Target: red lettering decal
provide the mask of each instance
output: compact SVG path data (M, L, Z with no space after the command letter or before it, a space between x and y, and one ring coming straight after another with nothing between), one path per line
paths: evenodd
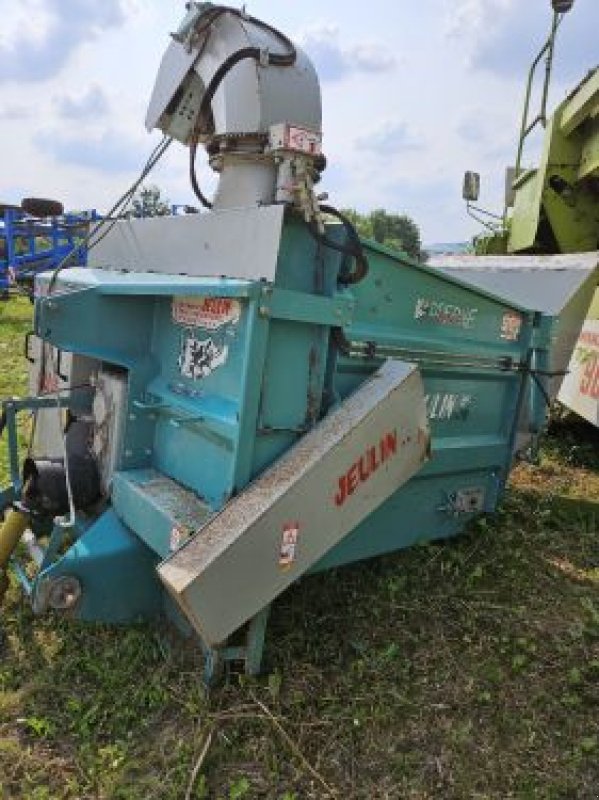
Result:
M393 431L386 434L384 441L385 460L391 456L396 454L397 448L397 432Z
M335 497L335 502L337 506L341 506L345 501L347 497L347 478L344 474L339 480L339 490Z
M376 471L380 465L380 463L377 459L377 453L375 447L371 447L369 451L369 456L371 467L371 473Z
M347 491L348 495L351 495L359 485L358 464L354 463L351 467L347 474Z
M367 454L360 457L359 464L359 478L361 482L365 482L369 478L370 474L370 466Z
M593 380L591 387L590 394L593 399L599 399L599 361L596 359L594 359L595 363L595 367L594 371Z
M396 454L398 443L397 431L393 430L385 434L380 440L376 446L370 446L350 467L338 480L338 490L334 496L335 504L339 507L357 490L360 484L368 481L381 464ZM409 436L401 444L411 441Z
M590 357L585 365L583 375L579 385L579 389L582 394L587 396L596 397L593 393L593 390L597 381L596 379L597 365L597 356L594 355Z

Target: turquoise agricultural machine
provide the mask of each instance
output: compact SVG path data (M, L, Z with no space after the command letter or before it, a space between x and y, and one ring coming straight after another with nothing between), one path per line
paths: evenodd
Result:
M47 271L36 280L35 327L26 342L32 364L31 397L4 401L3 421L10 454L11 481L1 492L0 568L17 576L38 615L49 610L77 619L121 623L165 617L202 642L209 681L231 662L242 662L250 674L259 671L269 605L299 577L460 532L469 521L496 508L516 453L533 445L545 423L547 394L556 361L571 348L593 289L594 267L557 290L552 313L537 309L528 292L509 300L359 238L346 218L320 200L314 189L326 164L321 151L321 102L318 78L307 56L282 34L242 11L192 2L163 59L148 110L146 126L189 147L191 185L207 211L203 214L113 221L89 252L88 267ZM194 163L201 144L220 180L212 202L198 186ZM17 418L32 413L35 423L27 456L22 462L17 447Z
M507 170L505 207L502 215L496 215L473 205L477 201L480 181L478 173L466 172L463 192L469 213L486 227L486 232L474 240L475 255L431 260L431 264L506 297L534 296L539 309L552 313L559 311L569 284L574 291L569 301L580 303L583 295L576 295L577 279L584 273L590 273L599 262L599 67L593 68L549 117L547 106L556 36L564 14L572 9L573 0L551 0L554 11L549 37L532 64L527 81L524 107L514 167ZM551 395L594 425L599 425L599 295L598 291L593 297L583 327L571 358L565 358L571 348L566 348L557 367ZM542 153L537 168L523 168L523 158L527 138L540 126L544 129ZM533 116L530 110L536 72L544 57L546 65L539 112Z

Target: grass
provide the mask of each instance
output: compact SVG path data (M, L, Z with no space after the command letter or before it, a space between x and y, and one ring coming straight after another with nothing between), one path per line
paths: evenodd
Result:
M455 541L428 545L300 581L275 604L268 632L265 675L257 680L239 679L206 693L200 683L200 660L194 648L165 631L142 627L114 629L65 623L49 617L36 619L13 587L0 619L5 637L0 662L0 798L26 800L134 799L179 800L186 798L297 800L334 797L356 800L443 799L592 800L599 797L599 547L597 507L580 499L599 501L599 451L594 430L561 423L546 440L539 466L518 466L499 514L479 521ZM23 392L24 378L20 338L29 323L30 306L19 302L0 307L1 394Z

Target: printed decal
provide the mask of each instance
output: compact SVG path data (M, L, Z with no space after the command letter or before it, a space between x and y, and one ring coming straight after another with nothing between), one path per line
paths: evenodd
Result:
M298 543L300 526L298 521L284 524L280 548L279 559L279 565L282 570L288 570L292 565L296 558L296 552Z
M419 298L416 303L414 314L414 319L424 321L428 321L443 325L458 327L469 329L473 328L476 321L476 315L479 313L477 308L462 307L448 303L442 300L433 300L425 298Z
M238 300L220 297L184 297L173 299L172 308L172 315L175 323L187 327L197 327L209 330L215 330L227 324L235 324L239 321L241 314L241 305Z
M338 478L338 490L334 496L334 503L339 507L343 506L350 496L358 489L360 485L367 482L378 469L382 465L397 454L398 440L397 431L393 430L383 435L379 442L370 446L349 468L345 473Z
M587 320L577 342L572 367L576 367L574 374L579 393L594 400L599 399L599 323L595 320Z
M185 531L178 526L174 526L171 531L170 536L170 540L169 545L171 553L179 548L186 537Z
M204 339L197 339L192 335L187 338L183 338L178 363L179 369L182 375L193 380L198 380L206 377L226 363L229 350L228 345L215 343L212 338Z
M289 149L312 154L317 154L321 152L321 135L315 131L295 126L288 126L285 144Z
M520 335L522 324L522 319L521 315L512 312L508 312L503 315L501 326L501 332L500 334L501 338L507 341L517 341Z
M468 417L473 404L473 399L472 395L463 394L441 393L436 393L425 396L427 414L430 420L466 420Z
M590 348L599 351L599 331L592 330L590 322L585 323L585 329L583 329L578 340L578 344L582 346L590 346Z
M599 398L599 353L590 351L587 355L585 359L582 363L582 375L579 384L579 390L581 394L589 397L595 400Z

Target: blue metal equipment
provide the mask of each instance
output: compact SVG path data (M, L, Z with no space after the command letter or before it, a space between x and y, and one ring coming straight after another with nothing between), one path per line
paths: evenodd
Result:
M35 277L39 272L54 268L70 254L72 265L84 265L86 258L86 248L82 241L88 232L90 224L98 219L95 211L73 214L61 213L57 216L41 217L33 215L20 207L4 206L0 210L0 296L7 297L10 289L16 286L31 292Z
M118 221L90 253L88 267L40 275L36 283L35 334L26 347L33 363L32 398L4 403L13 479L0 498L34 532L25 541L39 568L31 581L16 558L11 561L38 614L50 608L78 619L122 622L166 616L200 639L206 654L205 680L212 680L228 662L241 661L250 674L259 670L269 604L299 576L458 533L477 515L495 510L516 452L533 446L544 425L556 354L568 339L558 314L536 309L533 297L502 298L370 242L361 242L343 216L319 203L312 188L325 164L320 152L320 92L310 61L280 33L236 10L194 3L164 57L147 120L190 146L192 168L198 143L204 142L221 180L210 213ZM16 415L32 410L38 419L27 460L20 465L16 445ZM592 291L590 271L583 271L567 296ZM0 548L15 533L0 528Z

